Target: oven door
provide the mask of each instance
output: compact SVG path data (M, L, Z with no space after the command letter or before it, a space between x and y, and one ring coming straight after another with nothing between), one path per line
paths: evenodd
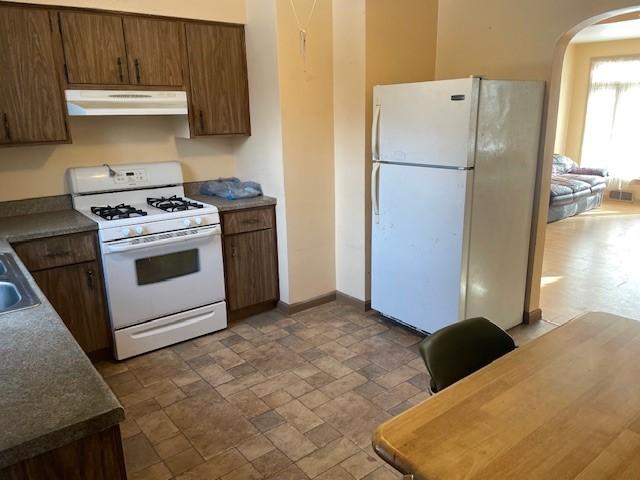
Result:
M140 237L102 244L103 262L105 282L113 330L210 304L224 300L224 281L220 226L216 225Z

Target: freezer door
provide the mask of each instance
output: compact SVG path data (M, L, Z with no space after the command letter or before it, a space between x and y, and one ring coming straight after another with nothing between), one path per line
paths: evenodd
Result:
M379 86L374 88L374 112L372 130L372 148L374 159L384 162L455 167L470 167L474 165L479 79L475 78Z
M469 219L464 213L469 211L470 192L474 171L382 164L377 171L375 181L379 213L373 212L372 225L372 308L387 316L429 333L461 319L465 316L463 299L465 295L468 242L467 236Z

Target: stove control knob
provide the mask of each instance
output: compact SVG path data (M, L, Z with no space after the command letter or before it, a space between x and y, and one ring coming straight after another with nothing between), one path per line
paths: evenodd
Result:
M128 227L126 227L121 230L122 236L123 234L126 238L127 237L131 235L131 229Z
M191 219L187 219L189 218L183 220L183 223L185 227L190 227L191 225Z
M135 229L134 228L136 234L139 235L143 234L143 230L144 231L142 226L136 226Z
M196 217L194 220L196 224L196 225L200 225L204 222L203 221L201 217Z

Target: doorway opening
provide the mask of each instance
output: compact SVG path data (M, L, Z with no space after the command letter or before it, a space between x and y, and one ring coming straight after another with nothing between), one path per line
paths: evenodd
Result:
M545 321L560 325L587 311L603 311L640 319L640 189L640 47L640 14L636 12L613 17L586 28L573 37L564 55L549 202L549 206L540 289L540 305Z

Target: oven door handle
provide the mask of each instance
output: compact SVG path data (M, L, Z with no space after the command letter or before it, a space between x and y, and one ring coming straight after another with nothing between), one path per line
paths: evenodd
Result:
M163 239L151 242L138 243L134 244L126 244L104 245L104 254L121 253L150 248L158 246L162 246L180 243L180 242L194 240L221 235L221 229L219 225L217 225L212 228L208 228L204 231L191 234L187 236L178 236L173 238Z

